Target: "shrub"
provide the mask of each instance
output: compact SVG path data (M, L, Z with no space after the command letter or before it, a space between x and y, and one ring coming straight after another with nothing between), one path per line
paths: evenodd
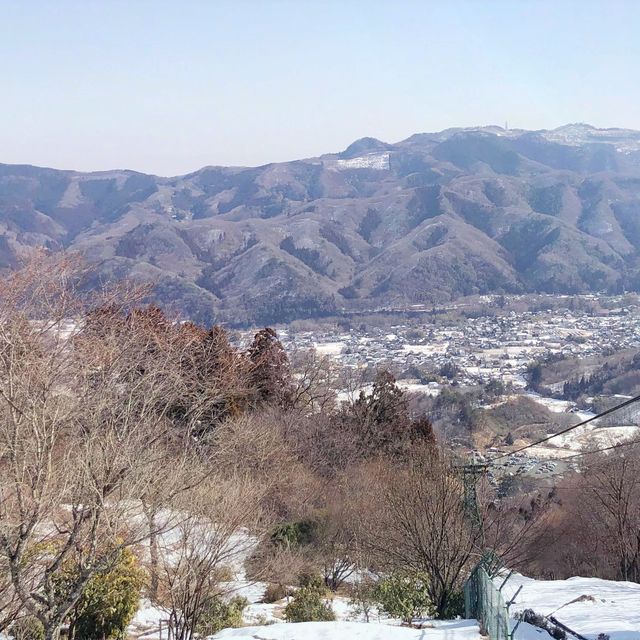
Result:
M44 640L44 628L41 622L36 618L32 616L26 616L28 617L21 618L14 623L9 631L8 636L14 638L14 640Z
M376 603L376 584L373 579L365 575L349 585L349 593L350 597L349 604L351 605L353 617L356 619L363 618L365 622L369 622L371 612Z
M454 619L458 617L464 618L465 614L465 600L463 591L455 591L450 595L445 609L442 615L442 619Z
M228 564L220 567L216 568L215 573L215 579L220 582L232 582L236 577L232 568Z
M262 598L262 602L269 604L279 601L289 596L293 595L293 590L283 585L274 583L269 583Z
M427 593L427 580L421 575L409 575L393 574L379 582L376 588L376 599L382 610L391 617L400 618L405 624L411 624L412 620L423 615L432 613L432 604Z
M81 598L70 615L70 637L77 637L83 640L104 640L108 638L124 638L126 628L133 618L138 608L140 593L145 581L145 573L139 566L135 555L130 549L123 549L117 562L109 571L97 574L89 580ZM61 577L58 588L65 588L65 578ZM72 575L78 569L73 567L65 575Z
M304 520L298 522L284 523L277 526L271 536L272 543L279 547L290 548L295 548L308 545L312 542L314 538L316 525L311 520Z
M238 628L243 626L243 612L249 603L247 599L241 596L237 596L226 602L219 597L212 598L205 610L201 616L196 629L197 634L203 636L213 635L226 628Z
M328 588L323 580L314 570L307 569L298 574L297 585L300 587L311 587L325 593Z
M290 603L286 606L284 611L285 619L289 622L328 621L335 621L335 614L330 604L325 598L327 591L320 578L300 588L294 595Z

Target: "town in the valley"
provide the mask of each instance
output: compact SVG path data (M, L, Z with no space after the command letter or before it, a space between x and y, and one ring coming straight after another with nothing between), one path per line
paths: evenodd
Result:
M365 314L307 327L304 322L278 327L278 335L287 352L295 353L313 350L347 372L350 382L337 395L339 401L371 388L371 382L356 373L383 368L393 372L399 386L410 394L435 398L445 389L468 390L498 385L499 391L491 400L476 399L476 410L492 409L514 398L528 398L556 416L557 422L550 431L594 417L596 413L595 398L586 396L578 402L564 397L563 381L552 382L537 390L531 379L532 368L538 363L561 361L573 364L568 378L579 378L593 370L608 357L637 351L640 347L640 306L635 295L603 296L589 294L573 296L535 296L482 296L441 307L423 308L417 305L404 309L380 310L386 322L372 321ZM490 481L495 484L504 476L530 477L543 482L580 467L575 454L593 445L615 444L640 432L640 411L633 407L611 415L607 420L597 420L520 453L509 453L516 448L513 442L493 441L480 448L451 438L450 443L478 462L504 455L504 463L498 470L489 469ZM624 393L608 393L609 407L631 396ZM252 332L241 332L242 341L248 340Z

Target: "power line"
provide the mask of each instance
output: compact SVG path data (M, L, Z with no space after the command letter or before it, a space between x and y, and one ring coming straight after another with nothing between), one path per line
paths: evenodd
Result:
M498 460L515 454L548 441L555 437L562 435L591 422L632 404L640 400L640 394L587 419L566 428L530 444L521 447L515 450L498 456L487 461L486 464L491 464Z
M640 439L634 440L621 442L610 446L588 451L584 451L574 455L568 456L563 459L569 459L582 456L587 455L598 453L623 447L638 444L640 444Z
M640 439L637 440L625 441L605 447L600 448L587 451L582 451L576 454L569 456L565 456L557 460L563 461L576 458L582 456L595 454L628 446L631 446L636 444L640 444Z

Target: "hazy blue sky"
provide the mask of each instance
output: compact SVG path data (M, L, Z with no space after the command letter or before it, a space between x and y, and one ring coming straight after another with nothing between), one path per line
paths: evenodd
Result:
M583 121L599 126L622 126L640 129L640 0L460 1L344 0L340 1L158 0L0 0L0 162L33 164L85 170L127 168L167 175L187 172L207 164L258 164L337 151L365 134L395 142L413 133L457 126L494 123L527 128L550 128L569 122Z

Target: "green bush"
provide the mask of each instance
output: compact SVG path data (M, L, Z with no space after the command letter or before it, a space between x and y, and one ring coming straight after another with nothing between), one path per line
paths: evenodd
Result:
M208 606L202 614L196 627L196 631L198 635L205 636L213 635L226 628L238 628L243 626L243 612L249 603L247 599L241 596L237 596L226 602L218 597L212 598Z
M449 597L445 610L440 617L443 619L454 619L458 617L464 618L465 614L465 602L464 593L462 590L453 592Z
M275 545L282 548L296 548L308 545L314 540L316 524L309 520L297 521L299 522L284 523L277 526L274 530L271 536L271 542Z
M284 611L285 619L289 622L328 621L335 621L335 614L330 604L325 597L328 591L322 582L319 578L302 587L295 593L291 602L286 606Z
M125 637L126 628L133 618L138 608L140 593L145 581L145 573L139 566L135 555L130 549L124 549L112 569L95 575L88 582L81 598L69 617L69 637L85 640L103 640L111 638L121 639ZM78 569L72 566L64 571L59 578L57 588L62 590L68 587L64 576L72 576Z
M9 631L8 636L12 637L16 640L44 640L44 628L41 622L36 618L32 616L28 616L15 621Z
M427 580L421 575L407 575L393 574L377 583L375 593L376 599L382 611L392 617L401 619L405 624L410 624L414 618L432 614L433 608L427 592Z
M318 574L316 570L307 569L300 573L297 578L297 586L302 587L312 587L324 593L327 591L327 587L322 578Z

